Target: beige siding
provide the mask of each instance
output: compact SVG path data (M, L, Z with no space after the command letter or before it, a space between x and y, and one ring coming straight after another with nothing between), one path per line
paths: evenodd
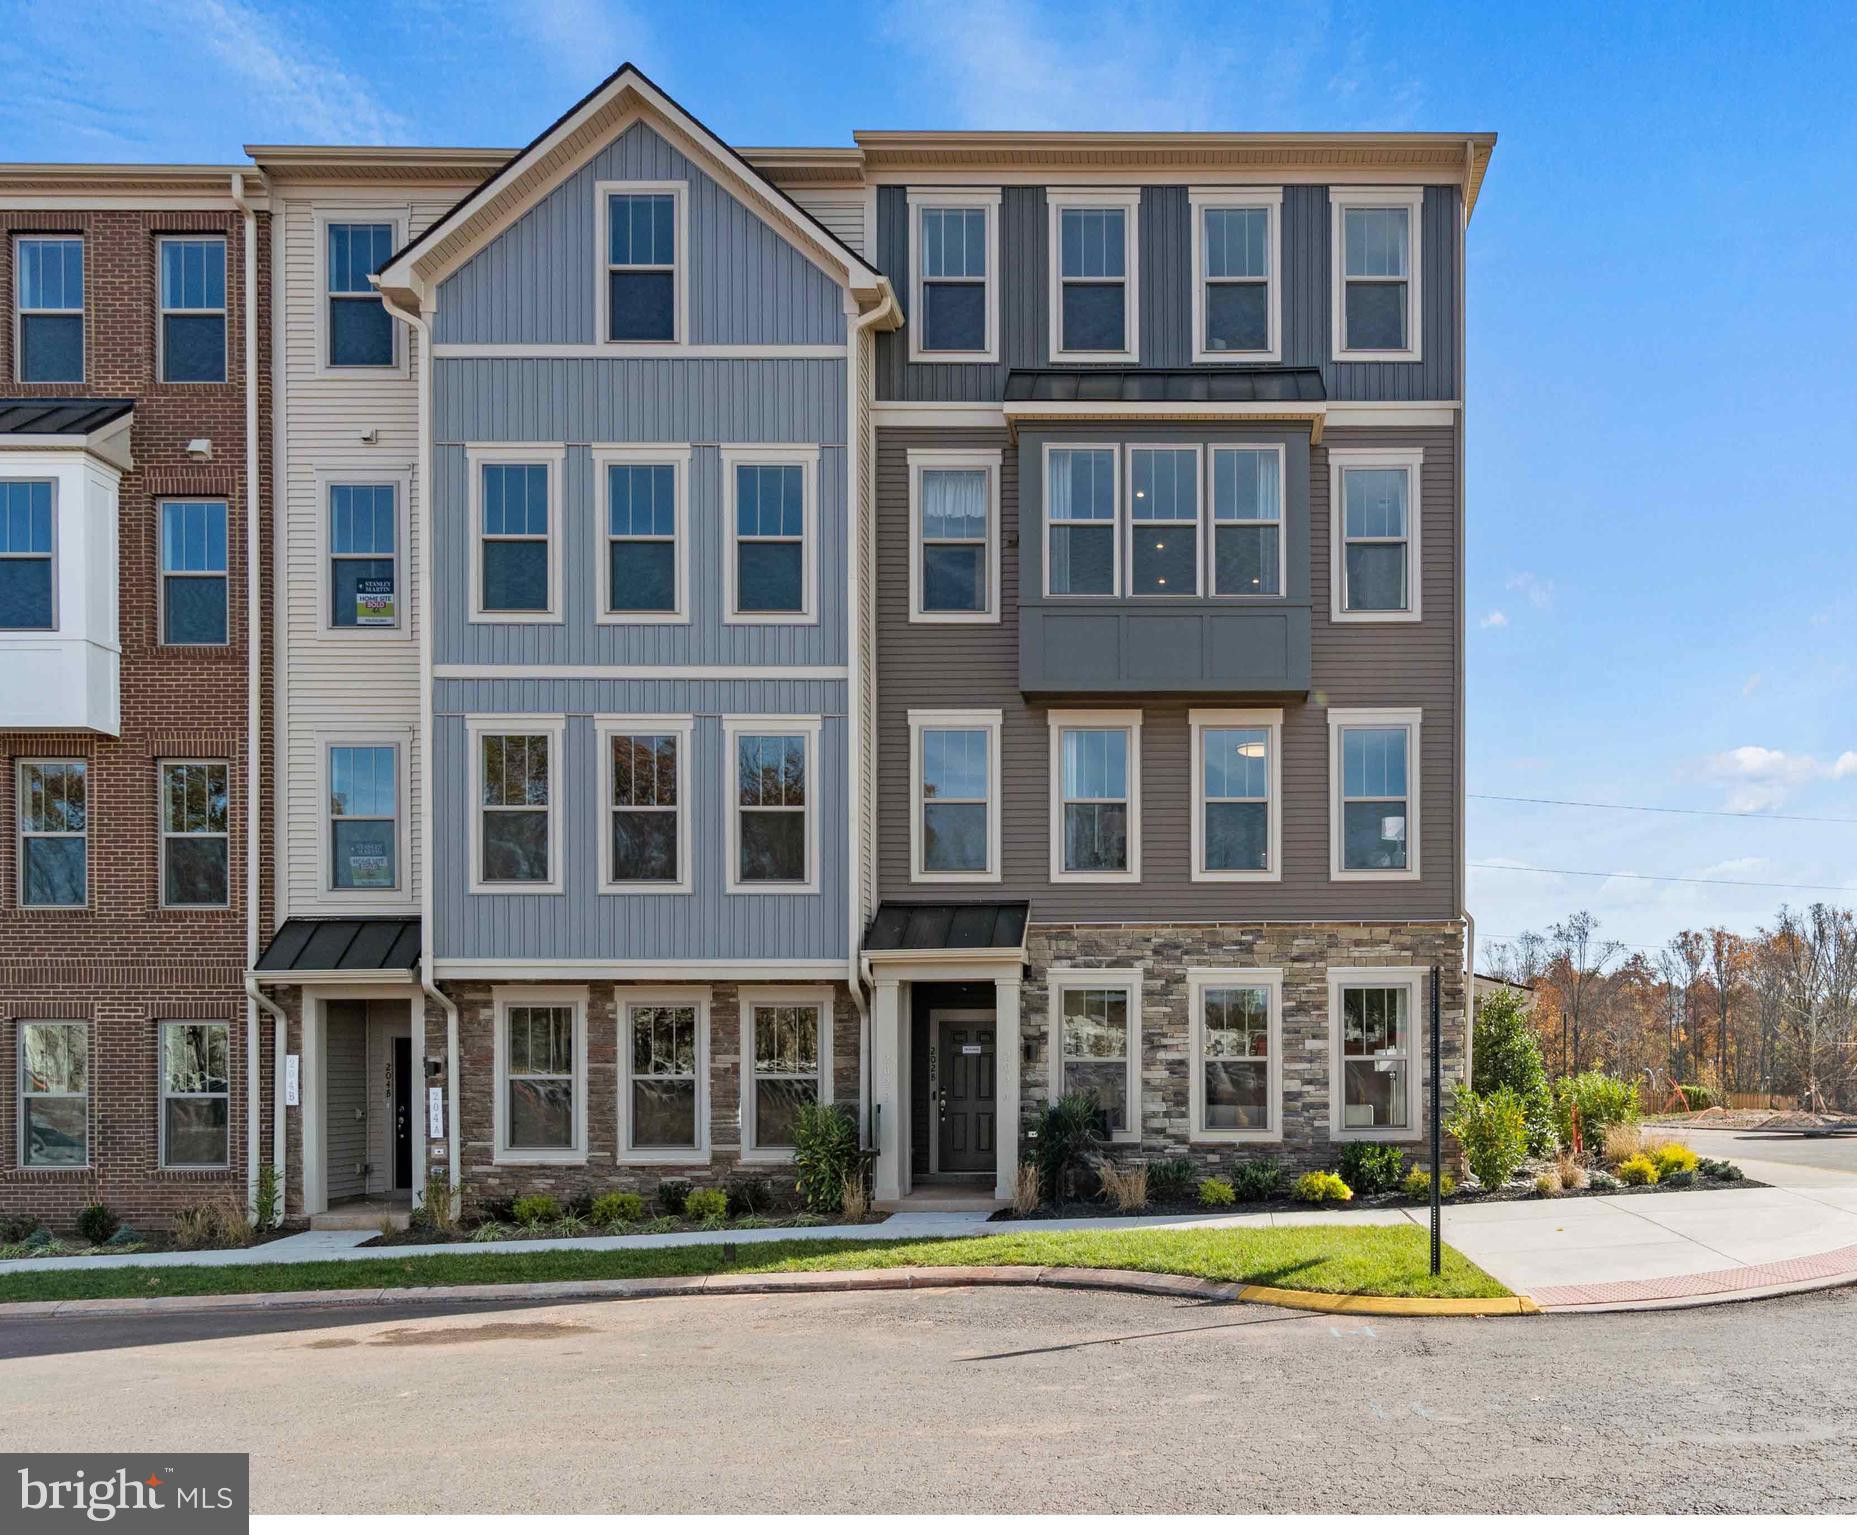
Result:
M1031 899L1034 921L1422 920L1451 918L1456 847L1455 443L1450 428L1330 431L1332 447L1379 444L1423 447L1424 619L1418 624L1334 625L1329 616L1327 456L1321 447L1312 454L1310 498L1313 689L1308 701L1283 700L1283 878L1271 883L1209 884L1190 880L1191 795L1188 708L1275 704L1280 701L1245 697L1066 699L1058 707L1143 709L1141 883L1053 886L1049 872L1049 740L1046 702L1028 703L1018 690L1018 547L1017 452L1004 431L880 430L877 453L880 879L883 898L902 900ZM906 448L911 446L1002 448L1002 622L996 625L910 625ZM1003 710L1003 881L997 885L912 883L909 874L909 709L967 707ZM1422 708L1421 881L1340 883L1329 878L1328 706Z
M365 1004L353 1004L339 1012L331 1006L324 1029L324 1096L326 1108L325 1147L326 1194L331 1201L361 1196L365 1188L365 1165L368 1157L367 1112L367 1080L368 1030Z
M783 188L794 201L861 256L866 254L867 191L861 187L811 187L800 185Z

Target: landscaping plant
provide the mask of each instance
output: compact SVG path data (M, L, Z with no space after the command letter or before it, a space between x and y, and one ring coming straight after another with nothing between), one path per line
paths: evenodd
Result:
M1624 1160L1616 1169L1618 1181L1628 1186L1646 1186L1658 1183L1660 1176L1657 1166L1649 1157L1640 1154Z
M857 1124L851 1112L842 1105L814 1103L802 1104L795 1118L795 1142L794 1161L797 1174L796 1186L806 1210L819 1214L832 1214L841 1210L846 1181L865 1177L864 1157L859 1147Z
M1535 1191L1538 1196L1549 1197L1559 1195L1563 1190L1561 1179L1557 1169L1547 1169L1538 1174L1535 1180Z
M1263 1158L1255 1161L1238 1163L1234 1166L1230 1182L1237 1198L1245 1202L1257 1202L1273 1198L1278 1191L1282 1176L1280 1164L1273 1158Z
M1036 1133L1036 1147L1042 1191L1047 1198L1057 1202L1076 1198L1080 1176L1100 1161L1107 1128L1105 1115L1093 1091L1066 1094L1045 1107L1040 1116Z
M1224 1178L1216 1177L1207 1177L1199 1182L1197 1194L1199 1204L1208 1207L1218 1207L1229 1206L1236 1202L1236 1196L1233 1184Z
M511 1213L515 1225L527 1228L553 1224L561 1218L562 1213L559 1201L552 1195L535 1194L516 1197L511 1203Z
M870 1205L869 1191L862 1175L854 1175L846 1179L842 1187L840 1214L845 1221L853 1224L862 1222L869 1213Z
M1151 1197L1158 1202L1183 1202L1193 1197L1199 1171L1192 1158L1185 1156L1153 1160L1148 1165L1148 1186Z
M1678 1084L1677 1090L1691 1112L1699 1111L1714 1106L1718 1100L1715 1094L1707 1085L1698 1083Z
M771 1204L771 1184L767 1178L755 1176L738 1176L728 1180L724 1187L728 1197L730 1216L742 1217L757 1215L767 1211Z
M1557 1156L1557 1169L1563 1189L1585 1189L1588 1184L1588 1174L1578 1158L1569 1150L1562 1149Z
M1022 1163L1016 1168L1012 1185L1010 1207L1015 1215L1026 1216L1037 1210L1040 1200L1040 1177L1038 1167L1030 1162Z
M1403 1187L1407 1197L1414 1200L1429 1201L1431 1189L1431 1169L1415 1166L1407 1174ZM1448 1171L1440 1174L1439 1187L1441 1198L1450 1198L1456 1191L1456 1180Z
M1370 1196L1391 1191L1399 1187L1404 1175L1405 1154L1396 1146L1374 1142L1360 1141L1347 1144L1341 1154L1339 1173L1343 1180L1359 1195Z
M1460 1142L1471 1171L1484 1189L1499 1190L1527 1159L1526 1107L1520 1097L1510 1088L1499 1088L1487 1094L1479 1094L1459 1083L1456 1089L1453 1109L1443 1127Z
M90 1245L99 1246L107 1242L115 1233L120 1223L118 1217L105 1203L93 1203L83 1208L78 1215L76 1223L78 1234Z
M259 1230L268 1229L281 1223L283 1216L282 1189L278 1169L274 1163L264 1163L259 1166L255 1197L255 1225Z
M1522 1099L1526 1117L1529 1155L1538 1157L1551 1154L1559 1142L1571 1138L1557 1136L1549 1080L1538 1035L1523 999L1508 991L1497 991L1478 1001L1473 1029L1473 1091L1485 1094L1507 1086Z
M726 1217L728 1209L728 1197L724 1190L717 1188L695 1188L685 1197L683 1213L687 1219L697 1222L721 1221Z
M661 1213L666 1216L677 1216L682 1212L686 1198L692 1189L692 1184L686 1179L669 1178L659 1181L655 1202Z
M1665 1142L1646 1148L1645 1152L1657 1168L1660 1180L1668 1180L1675 1174L1693 1174L1699 1166L1699 1159L1696 1153L1687 1146L1677 1142Z
M1294 1185L1293 1197L1300 1202L1316 1205L1347 1202L1353 1198L1353 1191L1341 1177L1331 1171L1311 1171L1303 1174Z
M1103 1198L1114 1205L1117 1210L1125 1213L1138 1211L1146 1207L1148 1200L1148 1167L1144 1162L1120 1166L1105 1160L1097 1169Z
M1576 1111L1581 1138L1589 1146L1603 1144L1607 1129L1614 1124L1635 1123L1641 1116L1637 1084L1596 1070L1558 1079L1553 1085L1555 1129L1562 1144L1573 1145L1573 1121Z
M1704 1176L1725 1181L1740 1181L1744 1176L1743 1171L1735 1164L1722 1160L1703 1158L1698 1162L1698 1171Z
M1599 1192L1607 1192L1615 1190L1619 1187L1619 1179L1611 1173L1601 1169L1594 1169L1588 1175L1588 1186L1593 1190Z
M1605 1163L1614 1166L1638 1154L1644 1149L1641 1129L1636 1123L1623 1123L1609 1126L1603 1138L1603 1150Z
M596 1196L590 1204L589 1217L593 1225L603 1227L636 1222L644 1219L645 1201L639 1193L626 1191L609 1191Z

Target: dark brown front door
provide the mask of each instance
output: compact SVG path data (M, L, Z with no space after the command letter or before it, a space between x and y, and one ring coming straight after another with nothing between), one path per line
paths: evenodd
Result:
M953 1173L992 1171L995 1161L995 1027L992 1022L967 1023L945 1021L940 1024L938 1041L939 1071L940 1171Z
M409 1036L396 1036L393 1041L394 1073L393 1107L394 1111L393 1138L394 1189L412 1188L412 1115L414 1110L412 1076L411 1040Z

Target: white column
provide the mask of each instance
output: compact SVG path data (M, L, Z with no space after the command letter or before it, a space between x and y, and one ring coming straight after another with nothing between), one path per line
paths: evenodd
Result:
M878 1201L899 1200L904 1194L906 1134L903 1112L904 1091L902 1070L906 1054L903 1045L901 984L896 979L876 979L871 1027L872 1097L876 1115L878 1146L874 1174L874 1196Z
M995 980L995 1083L996 1199L1010 1199L1019 1160L1020 1084L1021 1041L1020 1035L1020 978L1016 975Z

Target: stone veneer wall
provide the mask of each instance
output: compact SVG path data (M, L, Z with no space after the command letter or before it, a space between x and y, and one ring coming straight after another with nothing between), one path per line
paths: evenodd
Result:
M1142 970L1142 1141L1116 1154L1149 1158L1189 1154L1210 1173L1242 1161L1273 1157L1293 1171L1334 1165L1342 1147L1329 1136L1330 1048L1327 982L1328 966L1442 966L1442 1069L1446 1098L1463 1073L1467 1040L1460 923L1235 925L1034 925L1027 934L1028 966L1022 997L1022 1037L1028 1048L1021 1079L1022 1136L1047 1103L1050 1033L1048 969L1058 967ZM1188 969L1214 966L1276 968L1283 970L1283 1141L1277 1143L1197 1143L1190 1139L1189 1079L1190 1065ZM1422 990L1416 1023L1423 1114L1429 1022ZM1414 1159L1428 1164L1427 1139L1403 1144ZM1455 1147L1447 1140L1447 1157L1455 1159Z

